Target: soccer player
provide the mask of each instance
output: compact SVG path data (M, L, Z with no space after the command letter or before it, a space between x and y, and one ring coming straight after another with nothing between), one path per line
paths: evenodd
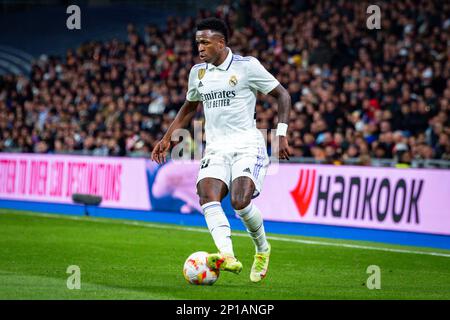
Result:
M202 101L205 117L206 150L201 164L197 181L197 191L208 228L219 251L208 256L208 263L210 267L233 272L237 274L242 270L242 264L234 255L229 222L221 206L222 199L231 191L232 206L243 222L256 247L256 252L250 275L251 282L260 282L267 273L271 248L266 238L261 211L250 201L261 193L264 178L270 161L263 136L256 126L255 111L257 92L274 96L278 103L278 118L277 135L279 139L278 158L288 160L291 153L286 136L291 104L290 96L287 91L262 65L256 58L235 55L227 45L228 31L226 24L218 18L206 18L197 24L196 39L201 63L193 66L190 70L186 100L162 139L155 147L152 153L152 160L162 164L166 159L166 154L171 144L171 136L174 130L187 126L195 114L198 104Z

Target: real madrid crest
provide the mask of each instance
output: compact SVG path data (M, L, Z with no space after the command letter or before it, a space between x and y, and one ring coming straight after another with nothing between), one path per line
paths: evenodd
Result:
M199 69L198 72L198 79L200 80L204 77L206 70L207 69Z
M238 82L237 77L234 75L232 75L229 80L229 84L232 86L236 86Z

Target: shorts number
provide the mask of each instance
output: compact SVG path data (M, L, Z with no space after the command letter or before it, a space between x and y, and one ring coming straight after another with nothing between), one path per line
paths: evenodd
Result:
M201 165L201 169L205 169L204 168L208 167L210 160L211 159L204 159L203 161L202 159Z

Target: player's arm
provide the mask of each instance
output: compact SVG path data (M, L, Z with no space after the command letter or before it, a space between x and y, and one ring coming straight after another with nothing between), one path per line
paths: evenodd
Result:
M166 153L169 149L171 144L171 138L174 131L178 129L185 128L190 122L196 113L197 107L201 99L200 93L198 92L197 87L195 82L199 71L199 69L194 67L191 70L189 74L187 95L184 103L178 112L174 120L167 131L164 135L162 139L157 144L153 150L151 158L154 162L155 161L160 164L166 161Z
M287 137L287 129L289 122L289 117L291 105L291 99L289 94L287 90L280 84L268 93L277 99L278 105L278 121L276 137L280 136L279 145L279 158L288 160L291 153Z
M166 153L169 149L171 144L171 137L174 131L178 129L187 127L189 123L190 123L196 112L199 101L192 101L186 100L178 112L174 120L171 124L161 140L158 142L152 152L151 159L159 164L160 164L166 161Z

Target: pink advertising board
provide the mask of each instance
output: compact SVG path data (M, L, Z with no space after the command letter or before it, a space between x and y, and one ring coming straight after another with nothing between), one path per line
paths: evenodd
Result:
M276 175L267 175L261 196L254 200L267 220L369 228L450 235L450 170L380 168L349 166L280 164Z
M69 204L73 203L71 197L73 193L81 193L102 196L101 207L120 208L150 210L150 200L148 190L148 182L146 176L145 159L119 158L64 155L9 154L0 152L0 199L32 201Z

